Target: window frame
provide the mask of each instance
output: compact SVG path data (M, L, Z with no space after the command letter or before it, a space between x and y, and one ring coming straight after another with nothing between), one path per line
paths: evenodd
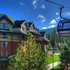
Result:
M1 52L1 56L4 56L4 54L2 50Z
M1 34L1 38L7 38L9 36L6 34Z
M1 29L8 29L8 24L6 23L1 23Z
M3 51L5 52L4 55L7 56L8 56L8 51Z
M4 47L3 41L1 41L1 47Z
M6 40L5 42L1 41L1 47L8 47L8 42Z
M7 42L3 42L5 43L5 47L8 47L8 42L6 41Z

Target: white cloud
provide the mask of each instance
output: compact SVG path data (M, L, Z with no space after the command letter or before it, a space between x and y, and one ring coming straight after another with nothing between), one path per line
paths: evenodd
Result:
M55 18L54 20L53 18L50 23L51 24L55 24L56 22Z
M52 25L47 28L54 28L55 26L56 25Z
M60 18L61 17L57 17L56 20L59 20Z
M40 0L33 0L33 4L34 8L37 8L37 2Z
M41 8L44 9L46 8L45 5L42 5Z
M46 19L43 15L38 15L37 19L38 18L40 18L42 23L43 23L47 20Z
M42 23L44 23L46 20L47 19L42 19Z
M42 29L47 29L47 27L43 27Z
M59 15L58 11L57 13L56 11L56 15Z
M70 16L70 12L66 12L62 14L65 16Z
M24 6L24 2L20 2L20 5L23 6Z

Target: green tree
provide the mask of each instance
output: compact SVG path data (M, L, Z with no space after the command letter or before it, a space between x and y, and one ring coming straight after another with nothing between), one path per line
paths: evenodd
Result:
M35 39L33 38L32 37L30 33L28 33L26 37L26 41L21 44L20 43L17 49L16 54L13 56L11 58L9 62L10 66L9 65L9 70L17 70L15 69L20 70L29 70L33 69L38 70L46 70L46 64L45 59L46 57L44 49L44 45L39 44L41 43L36 43Z
M70 49L67 44L68 43L64 42L65 44L62 49L61 52L60 59L62 63L62 66L64 66L68 68L68 67L70 64Z

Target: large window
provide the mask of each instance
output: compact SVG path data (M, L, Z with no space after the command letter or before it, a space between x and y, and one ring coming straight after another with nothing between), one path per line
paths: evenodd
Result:
M8 42L5 42L5 47L8 47Z
M8 56L8 51L1 51L1 56Z
M8 56L8 51L6 51L6 56Z
M26 27L22 27L22 30L27 33L27 28Z
M7 56L8 56L8 51L4 51L4 55Z
M1 29L8 29L8 24L5 23L1 23Z
M1 51L1 56L3 56L3 51Z
M1 47L8 47L8 42L1 42Z
M3 47L3 42L1 42L1 47Z
M5 34L1 34L1 38L7 38L7 35Z

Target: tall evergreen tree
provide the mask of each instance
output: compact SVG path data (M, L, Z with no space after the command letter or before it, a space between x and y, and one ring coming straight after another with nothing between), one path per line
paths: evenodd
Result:
M62 49L61 52L60 59L62 63L62 65L68 68L68 67L70 64L70 49L67 44L68 43L64 42L65 44Z
M39 44L41 43L36 43L35 39L33 38L32 37L30 33L28 33L26 37L26 41L21 44L20 43L18 47L15 55L11 57L11 59L9 63L10 63L9 70L17 70L15 69L20 70L29 70L33 69L38 70L46 70L46 66L45 57L46 57L44 49L44 45Z

